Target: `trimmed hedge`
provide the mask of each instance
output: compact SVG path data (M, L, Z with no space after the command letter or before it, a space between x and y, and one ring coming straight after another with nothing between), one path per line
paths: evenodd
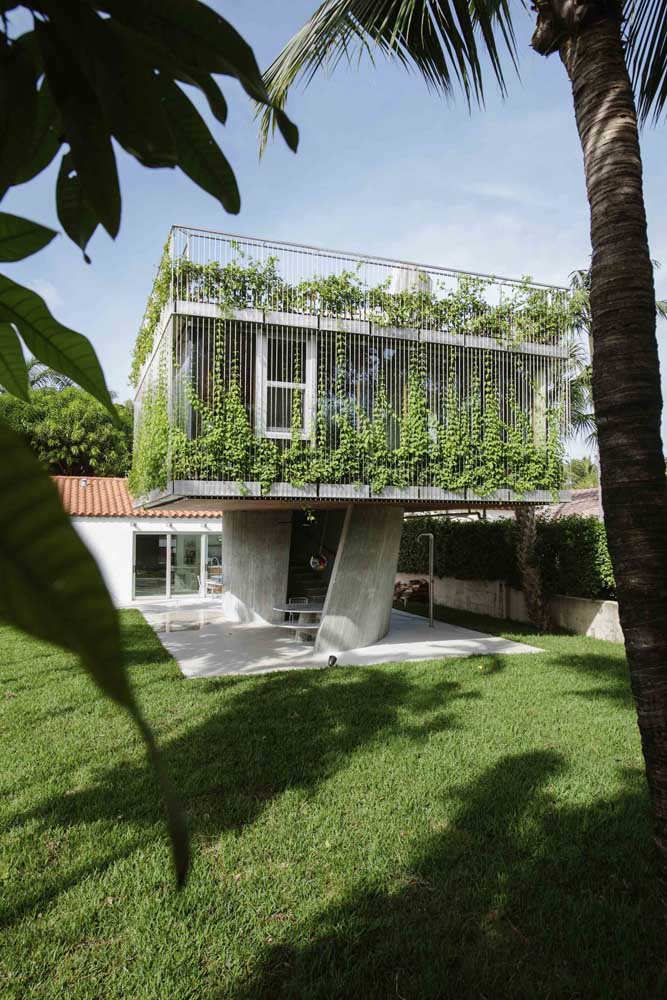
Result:
M428 571L428 545L426 541L418 542L416 537L423 532L434 532L434 571L437 576L450 576L465 579L502 579L518 585L516 558L516 523L512 520L464 522L426 516L405 518L400 546L398 568L400 572L424 573Z
M462 579L503 580L515 587L519 586L516 553L516 522L512 519L493 521L463 522L425 516L405 518L399 554L398 571L408 573L424 573L428 571L428 547L426 541L420 543L416 540L420 533L430 531L435 535L434 571L437 576L450 576ZM604 527L597 519L573 516L555 521L539 521L537 528L537 556L546 593L601 599L615 597L615 587Z
M538 526L537 556L546 593L601 599L615 597L615 584L604 524L593 517L579 517L575 515L558 520L552 521L541 521Z

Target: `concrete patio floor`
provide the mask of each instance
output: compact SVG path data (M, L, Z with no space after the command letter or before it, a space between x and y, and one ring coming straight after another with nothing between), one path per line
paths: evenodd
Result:
M296 640L290 631L269 625L232 623L225 619L218 603L209 601L177 605L146 603L138 606L167 649L177 661L183 674L190 678L226 675L249 675L282 670L326 668L330 653L314 655L313 644ZM384 639L373 645L339 654L338 665L368 666L381 663L439 659L446 657L540 652L539 648L441 622L430 628L426 619L401 611L393 610L390 631Z

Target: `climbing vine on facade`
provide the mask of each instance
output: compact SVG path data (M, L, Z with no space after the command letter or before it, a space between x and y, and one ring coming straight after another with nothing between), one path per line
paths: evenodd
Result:
M142 388L131 486L137 496L165 486L168 479L213 479L267 494L278 481L300 488L309 484L368 484L371 492L429 486L456 493L466 490L484 497L506 488L520 495L536 490L557 491L562 484L561 432L564 420L562 394L533 383L528 361L524 367L520 345L530 341L529 355L544 353L571 321L571 304L566 296L544 294L525 281L492 305L484 299L489 280L461 277L455 290L436 295L425 281L406 291L392 291L387 281L368 289L353 271L288 283L281 277L276 256L260 262L239 254L234 262L198 264L186 259L172 261L166 246L137 345L133 370ZM256 366L253 326L247 334L242 356L235 310L259 309L334 317L321 334L293 332L286 337L291 382L275 383L291 393L286 408L292 419L285 432L268 434L255 424L262 390ZM178 355L165 336L157 379L141 367L155 349L154 334L170 294L178 301L200 304L204 318L213 306L217 319L188 321L189 352ZM354 340L336 321L353 322L363 316L378 328L377 335ZM197 347L197 321L212 324L211 347ZM439 333L426 344L416 333L425 326ZM444 360L434 368L427 359L436 345ZM302 369L310 342L310 390ZM168 389L168 371L178 382L178 389Z

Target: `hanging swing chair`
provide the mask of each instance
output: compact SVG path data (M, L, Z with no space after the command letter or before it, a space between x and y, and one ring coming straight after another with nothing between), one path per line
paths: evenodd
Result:
M319 552L310 556L309 563L310 567L313 571L320 572L324 571L328 564L328 558L323 552L323 546L327 522L328 512L327 510L324 517L322 534L319 548Z

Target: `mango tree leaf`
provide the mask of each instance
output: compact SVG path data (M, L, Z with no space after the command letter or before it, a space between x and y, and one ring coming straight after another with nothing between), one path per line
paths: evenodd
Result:
M0 213L0 261L17 261L35 253L44 247L57 235L55 231L20 217L6 213Z
M188 841L183 816L162 769L152 733L141 716L130 687L122 656L118 618L96 563L75 531L63 509L52 482L21 438L0 422L0 618L39 639L54 643L76 654L86 671L100 690L129 712L141 731L162 784L178 884L184 883L188 865Z
M31 143L28 148L28 152L20 169L13 179L13 185L19 185L30 180L46 168L55 156L62 143L62 125L58 110L53 100L47 81L43 80L37 95L37 111L33 130Z
M2 155L0 159L0 198L8 188L12 184L26 157L26 150L30 147L37 103L36 76L37 72L32 58L30 40L34 33L30 32L9 45L4 35L0 39L0 135L2 139Z
M84 251L97 226L97 219L96 214L86 199L79 177L76 171L71 153L67 153L62 157L56 185L56 204L58 217L66 233L83 251L86 262L90 264L90 259Z
M87 5L74 6L58 3L55 12L59 36L74 55L78 67L94 91L102 109L106 126L122 146L142 164L151 167L173 167L176 163L176 153L168 120L162 105L160 85L153 68L146 60L141 46L143 41L118 28L111 19L102 17Z
M177 64L195 57L200 65L207 73L228 75L237 78L252 99L271 106L276 116L276 121L285 141L292 150L296 151L298 143L298 130L281 108L274 105L267 91L252 49L231 24L208 6L195 0L135 0L130 5L123 0L101 0L99 6L119 21L140 31L148 37L156 40L175 55Z
M72 379L83 388L87 390L105 406L116 423L117 415L107 388L102 370L94 348L84 336L64 326L56 321L39 295L31 290L17 284L0 273L0 321L12 323L18 330L29 349L38 360Z
M163 81L165 108L168 114L177 149L179 166L197 185L218 199L226 211L235 215L240 209L240 197L235 177L229 163L215 142L205 123L194 106L180 88L171 81Z
M113 239L117 235L120 223L121 201L116 163L111 138L103 111L96 95L77 62L76 53L68 47L53 22L38 21L36 23L36 32L42 55L47 79L62 118L64 132L69 143L86 199L109 234Z
M13 327L7 323L0 323L0 383L7 391L25 401L29 401L29 385L28 372L19 339Z

